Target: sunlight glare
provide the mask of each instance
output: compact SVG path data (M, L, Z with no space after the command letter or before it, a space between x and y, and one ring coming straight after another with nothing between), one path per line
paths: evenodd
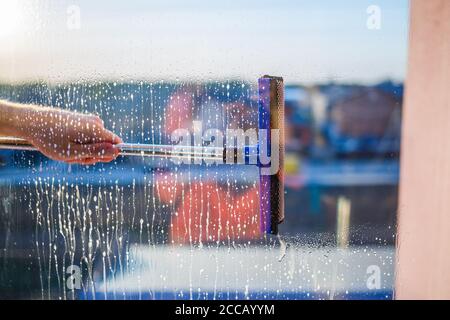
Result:
M0 37L9 36L13 35L20 25L19 21L21 17L21 11L17 0L0 0Z

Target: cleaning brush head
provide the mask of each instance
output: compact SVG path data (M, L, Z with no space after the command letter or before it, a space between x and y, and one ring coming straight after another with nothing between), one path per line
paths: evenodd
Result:
M278 226L284 219L284 172L283 174L285 148L284 127L284 84L282 78L265 75L259 79L258 83L259 99L258 97L260 139L259 146L260 158L265 149L272 160L267 164L260 164L260 224L261 232L268 234L278 234ZM261 133L265 130L267 133L267 141L261 140ZM267 148L262 144L267 143ZM273 160L278 159L277 163Z

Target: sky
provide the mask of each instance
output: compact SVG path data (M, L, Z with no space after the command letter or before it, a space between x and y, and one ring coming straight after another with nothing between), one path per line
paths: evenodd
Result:
M409 4L407 0L290 0L238 0L226 1L204 0L131 0L123 1L87 0L0 0L0 82L10 82L42 80L52 82L103 80L159 80L200 81L222 79L255 79L264 74L283 76L287 83L355 82L372 83L388 78L402 82L406 71ZM368 19L373 23L373 11L367 12L368 8L374 5L379 9L379 28L368 27Z

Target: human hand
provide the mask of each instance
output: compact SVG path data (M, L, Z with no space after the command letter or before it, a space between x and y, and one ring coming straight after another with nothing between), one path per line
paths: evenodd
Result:
M22 108L22 111L16 119L17 123L17 131L20 137L26 139L45 155L54 160L87 165L94 164L98 162L109 162L115 159L119 154L119 150L115 145L122 142L119 137L104 127L104 123L98 116L94 115L77 113L54 108L38 107Z

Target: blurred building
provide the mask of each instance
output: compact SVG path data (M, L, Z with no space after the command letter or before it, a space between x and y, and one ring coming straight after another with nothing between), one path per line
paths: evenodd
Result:
M311 100L311 96L307 88L300 86L286 86L285 91L285 105L286 127L286 148L288 152L304 153L308 151L312 144L313 130Z
M338 154L363 154L367 153L378 154L384 154L388 153L395 154L399 153L400 141L401 115L401 102L399 98L392 94L374 87L362 88L353 91L350 95L339 100L330 106L328 124L325 129L325 133L334 152Z

